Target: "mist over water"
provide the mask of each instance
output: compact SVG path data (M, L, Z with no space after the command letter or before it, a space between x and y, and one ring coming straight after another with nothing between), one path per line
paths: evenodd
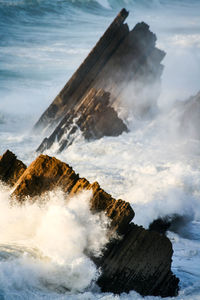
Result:
M157 36L157 46L167 53L163 62L164 66L161 91L158 101L157 113L152 117L144 119L138 116L128 95L132 93L131 85L124 100L124 106L118 108L131 130L118 137L106 137L96 141L86 142L80 136L76 143L60 154L56 154L56 146L46 153L54 155L72 166L75 171L92 182L97 180L103 188L114 196L130 202L136 214L134 222L147 228L152 219L170 214L180 214L187 217L188 221L178 233L168 232L174 248L173 271L180 279L180 293L177 299L200 299L200 293L200 166L200 142L189 136L182 136L179 131L181 110L175 101L183 101L200 90L199 82L200 74L200 1L171 1L101 0L97 1L31 0L0 0L0 7L0 149L0 155L8 148L28 165L36 156L35 150L44 137L32 135L31 130L34 123L51 102L85 57L122 7L126 7L130 13L127 21L131 29L137 22L146 21ZM46 195L44 204L27 204L24 208L14 207L10 208L9 201L10 190L4 186L0 186L0 298L5 299L88 299L122 300L143 299L133 291L129 294L116 295L100 293L94 283L100 272L84 254L86 249L99 255L106 242L105 218L91 216L88 207L89 194L84 194L65 205L61 191L55 191ZM145 297L145 299L158 299L155 297Z

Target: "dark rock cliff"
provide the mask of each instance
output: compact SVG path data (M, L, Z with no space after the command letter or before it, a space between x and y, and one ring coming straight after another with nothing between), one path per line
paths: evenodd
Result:
M83 130L85 138L98 138L104 135L111 135L115 136L120 134L127 129L122 120L119 119L116 112L110 106L114 107L123 106L123 100L128 96L133 108L139 114L144 115L149 112L152 106L156 105L159 89L160 79L163 68L161 62L165 55L164 52L155 47L156 37L149 29L148 25L144 23L139 23L130 31L127 24L123 24L128 14L124 8L118 15L81 65L73 75L52 103L42 115L34 127L35 131L50 127L53 132L50 137L45 139L38 149L41 152L50 147L54 140L65 140L59 144L59 152L72 143L74 138L70 139L67 132L73 133L75 129L75 125L71 128L71 118L78 127ZM91 118L91 112L95 109L93 103L94 98L91 94L94 88L98 91L100 89L104 90L104 95L108 92L110 92L109 103L106 103L106 110L102 109L94 117L95 122L88 121L88 126L81 126L85 120ZM73 116L76 110L76 115L81 116L83 112L83 102L90 98L89 109L85 113L82 119L80 118L78 124ZM99 102L94 105L102 108L105 102L104 96L97 98ZM96 126L93 124L98 122L98 120L105 120L104 128ZM113 122L106 122L109 118ZM148 89L148 93L144 92Z
M98 283L104 292L110 291L114 293L128 292L133 289L142 295L150 295L166 297L176 295L178 291L178 283L179 281L171 271L171 259L173 252L171 243L168 238L157 233L145 229L132 223L127 227L126 232L121 240L112 242L100 261L97 261L97 265L101 266L102 271L102 276L99 278Z

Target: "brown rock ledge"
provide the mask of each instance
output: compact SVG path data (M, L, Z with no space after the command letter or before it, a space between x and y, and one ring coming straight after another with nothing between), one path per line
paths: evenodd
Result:
M10 185L14 185L15 183L23 173L26 169L26 165L21 161L16 158L16 155L11 152L12 151L7 150L1 157L0 155L0 180Z
M18 198L19 201L24 202L27 196L33 197L38 196L45 192L52 190L57 187L61 187L65 192L71 196L83 190L93 190L93 196L91 200L91 210L95 212L105 211L106 215L112 219L112 228L122 233L134 216L134 213L129 203L122 200L116 200L103 190L102 190L97 182L91 184L84 178L80 178L69 165L60 161L54 157L50 157L46 155L40 155L30 165L16 183L14 191L12 195Z

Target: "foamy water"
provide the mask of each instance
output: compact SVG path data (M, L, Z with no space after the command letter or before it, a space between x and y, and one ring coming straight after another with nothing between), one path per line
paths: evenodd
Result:
M53 155L73 166L75 171L92 182L97 180L103 188L114 196L130 202L136 214L134 221L147 228L152 219L169 214L180 214L187 217L188 221L177 233L167 233L173 244L174 252L172 270L180 279L180 291L177 299L200 299L200 166L200 142L189 137L181 137L179 129L179 109L174 104L176 100L183 100L199 91L200 63L200 12L199 1L124 1L120 0L92 1L7 1L1 0L0 5L0 24L2 36L0 47L1 68L0 73L0 154L8 148L28 165L36 156L35 150L42 140L43 136L33 136L31 129L34 123L65 83L87 54L120 9L126 6L130 11L128 22L132 28L137 21L146 21L158 38L158 46L168 53L163 62L165 67L162 79L162 89L158 103L159 113L149 120L139 120L127 98L124 107L117 108L127 116L126 122L132 130L116 138L108 137L95 141L85 142L81 136L75 143L59 155L56 152L56 145L46 154ZM90 299L119 300L142 299L142 297L133 291L128 294L117 295L101 293L95 283L100 273L84 253L88 250L99 256L107 240L105 227L107 220L102 216L91 216L87 203L91 195L85 193L65 203L62 192L58 190L47 194L44 199L40 199L34 205L28 204L23 207L10 207L9 202L10 189L1 185L0 194L0 299ZM145 299L158 299L155 297L145 297Z

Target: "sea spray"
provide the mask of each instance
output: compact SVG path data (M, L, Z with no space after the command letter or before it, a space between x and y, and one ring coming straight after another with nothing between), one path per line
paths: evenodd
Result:
M89 259L85 253L88 252L96 256L101 255L102 250L108 241L107 232L107 227L109 222L104 214L91 214L89 207L89 202L92 192L86 191L66 201L66 195L60 190L53 191L48 193L37 201L33 203L26 202L24 205L10 205L9 196L9 189L5 187L1 187L0 198L0 248L1 266L0 285L6 290L38 289L45 290L50 290L60 292L72 291L76 292L84 291L91 283L97 279L100 273L96 268L93 262ZM5 258L5 250L7 254Z

